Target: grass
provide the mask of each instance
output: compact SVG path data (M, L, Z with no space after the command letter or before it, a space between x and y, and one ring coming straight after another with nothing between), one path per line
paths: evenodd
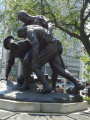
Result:
M89 106L90 104L90 97L86 96L84 96L84 100L88 102Z

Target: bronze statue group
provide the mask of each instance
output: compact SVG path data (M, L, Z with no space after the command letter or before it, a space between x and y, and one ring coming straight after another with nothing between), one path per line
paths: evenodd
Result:
M18 19L24 23L22 26L23 27L18 28L17 33L18 37L21 38L28 38L28 40L21 41L17 43L15 42L13 36L11 36L11 35L5 38L3 43L5 48L5 49L10 50L9 55L8 62L6 70L6 81L7 79L12 67L14 64L15 58L19 58L21 60L22 66L22 71L23 71L19 77L18 76L17 81L20 86L20 90L26 90L30 89L29 86L30 82L32 78L31 77L32 72L34 72L37 76L39 80L43 86L43 89L39 92L42 94L46 94L56 90L56 82L58 75L58 74L74 83L75 87L68 93L75 93L73 94L79 93L80 90L84 89L84 85L83 84L79 82L79 80L74 77L70 72L66 70L64 63L61 56L63 49L61 44L59 40L57 40L53 37L52 30L52 24L49 19L42 15L34 16L32 16L26 13L25 11L21 10L18 14ZM45 76L44 77L44 73L41 72L41 68L48 62L52 70L52 88L49 84Z

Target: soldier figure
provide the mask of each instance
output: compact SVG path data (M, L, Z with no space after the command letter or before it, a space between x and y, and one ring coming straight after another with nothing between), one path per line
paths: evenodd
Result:
M9 55L8 62L6 70L6 81L8 78L8 76L10 72L13 65L14 65L15 59L15 58L19 58L22 64L23 62L23 58L24 60L25 54L26 56L28 52L31 52L32 47L29 41L27 40L22 41L17 43L13 41L15 40L14 39L13 36L9 36L5 38L3 44L4 44L4 48L8 50L10 50ZM18 79L22 79L23 78L22 74L23 75L22 73L18 78L17 81L21 84L22 83L24 83L20 80L18 80Z

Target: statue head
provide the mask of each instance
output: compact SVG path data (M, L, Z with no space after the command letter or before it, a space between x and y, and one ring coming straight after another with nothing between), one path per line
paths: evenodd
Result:
M23 10L22 10L18 12L18 19L23 22L26 23L27 23L30 16Z
M27 27L20 27L19 29L18 27L17 34L20 39L21 38L27 38Z
M5 38L3 42L4 48L8 50L12 50L16 49L17 45L14 41L14 40L13 36L9 36Z

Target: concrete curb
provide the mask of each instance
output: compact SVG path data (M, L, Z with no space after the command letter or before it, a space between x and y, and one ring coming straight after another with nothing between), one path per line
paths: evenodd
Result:
M86 101L82 102L72 103L44 103L34 102L30 102L14 101L10 100L0 99L0 109L7 110L15 112L30 112L35 113L33 112L40 113L69 113L79 111L84 110L88 108L88 105Z

